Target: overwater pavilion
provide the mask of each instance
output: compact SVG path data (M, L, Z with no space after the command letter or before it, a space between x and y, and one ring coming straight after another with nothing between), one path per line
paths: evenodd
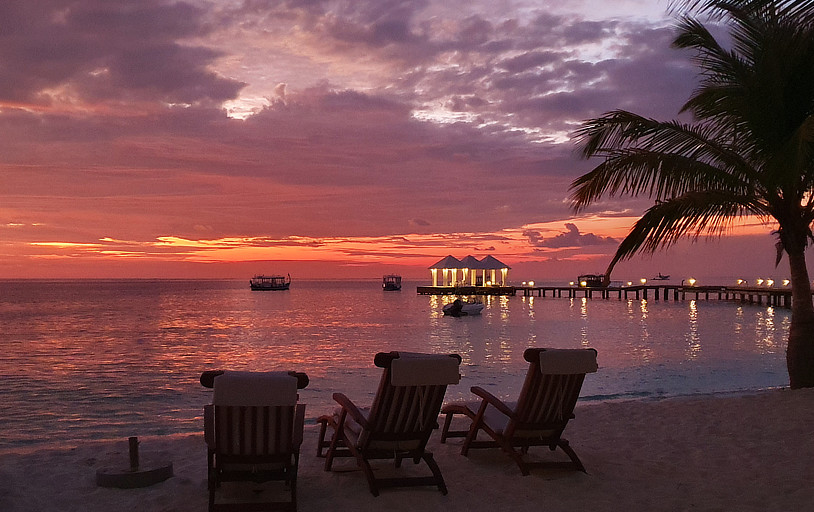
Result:
M471 286L477 287L490 286L506 286L509 266L490 255L479 260L470 255L461 260L449 255L430 267L432 278L433 287L448 287Z

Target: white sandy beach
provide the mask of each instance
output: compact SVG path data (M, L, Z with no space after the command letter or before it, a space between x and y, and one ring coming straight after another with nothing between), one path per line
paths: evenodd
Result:
M336 465L346 471L327 473L322 470L323 459L315 457L317 428L308 425L302 451L298 486L300 510L486 511L491 510L536 511L677 511L684 510L725 511L805 510L814 502L814 390L778 390L743 396L709 397L578 405L575 418L565 432L589 473L538 470L524 478L509 458L495 450L474 450L467 459L459 454L462 439L452 439L442 446L435 434L430 446L441 467L450 492L446 497L433 488L385 489L378 498L369 493L365 479L348 458ZM206 511L206 458L202 434L140 439L143 459L150 455L173 463L175 477L153 486L139 489L115 489L98 487L94 481L97 468L129 465L126 439L116 443L86 443L79 446L0 455L0 507L4 512L65 511ZM550 453L538 447L533 453L541 457ZM427 468L405 462L406 469Z

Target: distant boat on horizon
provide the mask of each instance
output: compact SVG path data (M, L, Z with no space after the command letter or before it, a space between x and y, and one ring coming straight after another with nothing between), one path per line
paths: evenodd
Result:
M382 288L386 291L396 291L401 290L402 285L401 284L402 276L395 274L383 275Z
M670 275L664 275L660 273L659 272L657 276L652 279L655 280L668 280L670 277Z
M268 276L264 275L256 275L250 279L250 286L251 290L269 291L284 290L289 290L291 279L289 273L287 276L277 275L272 275Z

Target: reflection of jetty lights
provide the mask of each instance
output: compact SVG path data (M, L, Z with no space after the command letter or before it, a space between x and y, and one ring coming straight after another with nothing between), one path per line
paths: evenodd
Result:
M534 281L529 281L528 284L528 286L533 287L534 285Z
M641 278L640 281L642 285L646 284L647 280L646 278Z
M690 286L694 286L696 282L696 279L694 278L690 278L689 277L688 282Z
M759 277L756 281L756 284L759 286L763 284L764 280L760 278Z
M788 286L790 284L790 280L788 279L784 279L782 282L783 286Z
M767 287L772 287L774 283L774 280L770 279L769 278L766 282Z
M491 281L487 281L486 284L488 286L492 286L492 282Z
M587 287L587 281L581 281L580 284L581 287Z

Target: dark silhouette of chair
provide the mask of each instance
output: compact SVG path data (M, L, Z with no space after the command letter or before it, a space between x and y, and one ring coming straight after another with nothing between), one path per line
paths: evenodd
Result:
M499 447L517 463L523 475L529 475L531 467L559 467L585 471L583 464L562 434L569 420L574 417L573 411L586 374L597 370L596 353L595 349L555 349L529 348L524 353L524 359L531 363L517 402L505 403L480 387L472 387L471 391L482 399L478 402L445 404L441 412L446 415L441 438L442 444L450 437L466 437L460 454L467 456L469 449ZM529 462L524 458L530 446L548 446L553 452L558 447L569 456L570 461L558 462L553 461ZM466 415L472 421L467 431L451 431L450 427L455 414ZM491 439L477 440L479 431L485 432Z
M208 371L201 375L201 384L214 388L213 403L204 407L204 430L208 453L208 473L209 511L228 510L297 510L296 489L300 446L302 442L305 405L297 403L297 390L307 386L308 378L304 373L286 372L236 372ZM222 482L247 481L262 483L276 480L284 482L287 491L283 495L288 499L262 502L216 503L216 494Z
M378 497L380 488L386 487L435 485L444 494L448 494L440 469L426 446L432 432L438 425L438 417L447 386L459 382L459 366L461 359L457 354L443 355L390 352L376 354L374 364L383 369L378 391L369 409L360 409L342 393L334 393L333 397L340 405L335 413L317 418L321 426L318 443L317 455L325 458L325 471L331 471L335 457L354 457L366 476L371 494ZM431 471L431 476L399 476L391 478L376 478L369 462L375 459L393 459L396 468L400 468L402 459L412 459L416 465L423 459ZM333 436L326 440L327 426L333 427Z

